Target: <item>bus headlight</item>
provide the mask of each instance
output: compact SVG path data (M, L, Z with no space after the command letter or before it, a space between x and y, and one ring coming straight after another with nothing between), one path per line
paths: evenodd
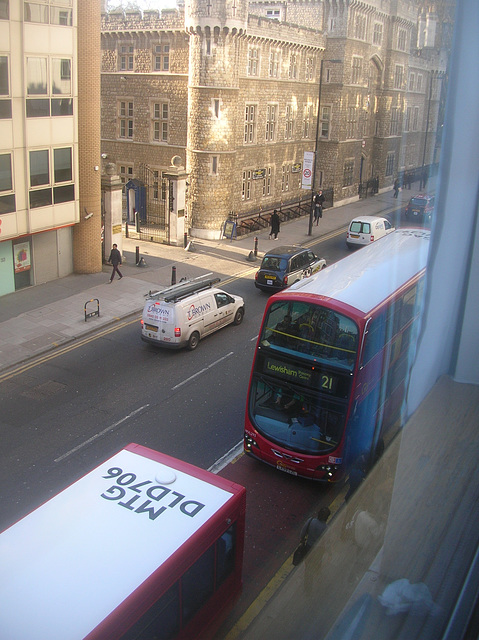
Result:
M253 446L257 448L257 444L255 440L250 436L246 433L245 432L244 439L244 448L247 450L251 450Z
M336 473L337 473L341 466L332 464L327 464L329 465L321 465L317 467L317 470L322 472L326 475L328 479L332 479Z

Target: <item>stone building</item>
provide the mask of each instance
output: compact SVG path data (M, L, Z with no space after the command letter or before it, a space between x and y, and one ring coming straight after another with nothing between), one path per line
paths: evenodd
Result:
M102 19L102 151L117 165L124 184L136 181L144 190L142 217L159 226L168 224L168 183L163 177L173 156L180 156L189 175L187 201L188 225L193 236L216 238L220 235L223 222L233 214L244 216L312 197L310 188L301 188L304 152L317 152L312 186L333 189L335 202L357 198L361 185L376 177L380 188L390 188L397 175L415 171L437 160L436 133L439 98L445 60L435 37L436 17L432 8L423 14L419 0L375 0L336 2L329 0L250 0L187 0L175 10L103 14Z

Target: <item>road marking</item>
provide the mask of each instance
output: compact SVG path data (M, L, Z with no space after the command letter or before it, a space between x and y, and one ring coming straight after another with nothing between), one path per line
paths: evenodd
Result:
M173 391L177 389L200 375L204 373L224 360L234 354L234 352L230 352L219 359L186 379L174 386L171 391Z
M216 474L218 473L229 464L242 455L243 449L243 440L238 443L219 459L207 470L213 473Z
M135 410L126 416L107 428L88 439L76 447L67 452L61 456L54 460L54 462L59 462L70 456L72 454L94 441L100 437L111 431L124 422L130 418L136 415L142 411L150 405L147 404Z

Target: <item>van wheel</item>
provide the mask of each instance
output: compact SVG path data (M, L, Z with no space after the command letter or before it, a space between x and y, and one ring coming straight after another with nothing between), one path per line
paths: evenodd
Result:
M187 348L192 351L193 350L198 346L200 339L199 333L197 332L193 332L190 337L188 341Z
M244 310L243 308L239 308L236 312L233 322L234 325L238 325L241 324L242 321L244 316Z

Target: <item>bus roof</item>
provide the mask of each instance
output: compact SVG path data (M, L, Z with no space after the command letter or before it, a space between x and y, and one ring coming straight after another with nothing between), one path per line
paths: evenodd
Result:
M365 314L372 310L396 291L404 284L426 267L429 246L430 232L422 229L399 229L364 247L324 269L313 276L298 282L282 294L286 296L290 293L315 294L347 304Z
M45 638L49 640L82 639L94 629L236 494L245 491L242 487L210 473L138 445L130 445L121 451L12 526L0 535L0 563L2 576L0 590L0 637L10 640L30 640L34 638Z

